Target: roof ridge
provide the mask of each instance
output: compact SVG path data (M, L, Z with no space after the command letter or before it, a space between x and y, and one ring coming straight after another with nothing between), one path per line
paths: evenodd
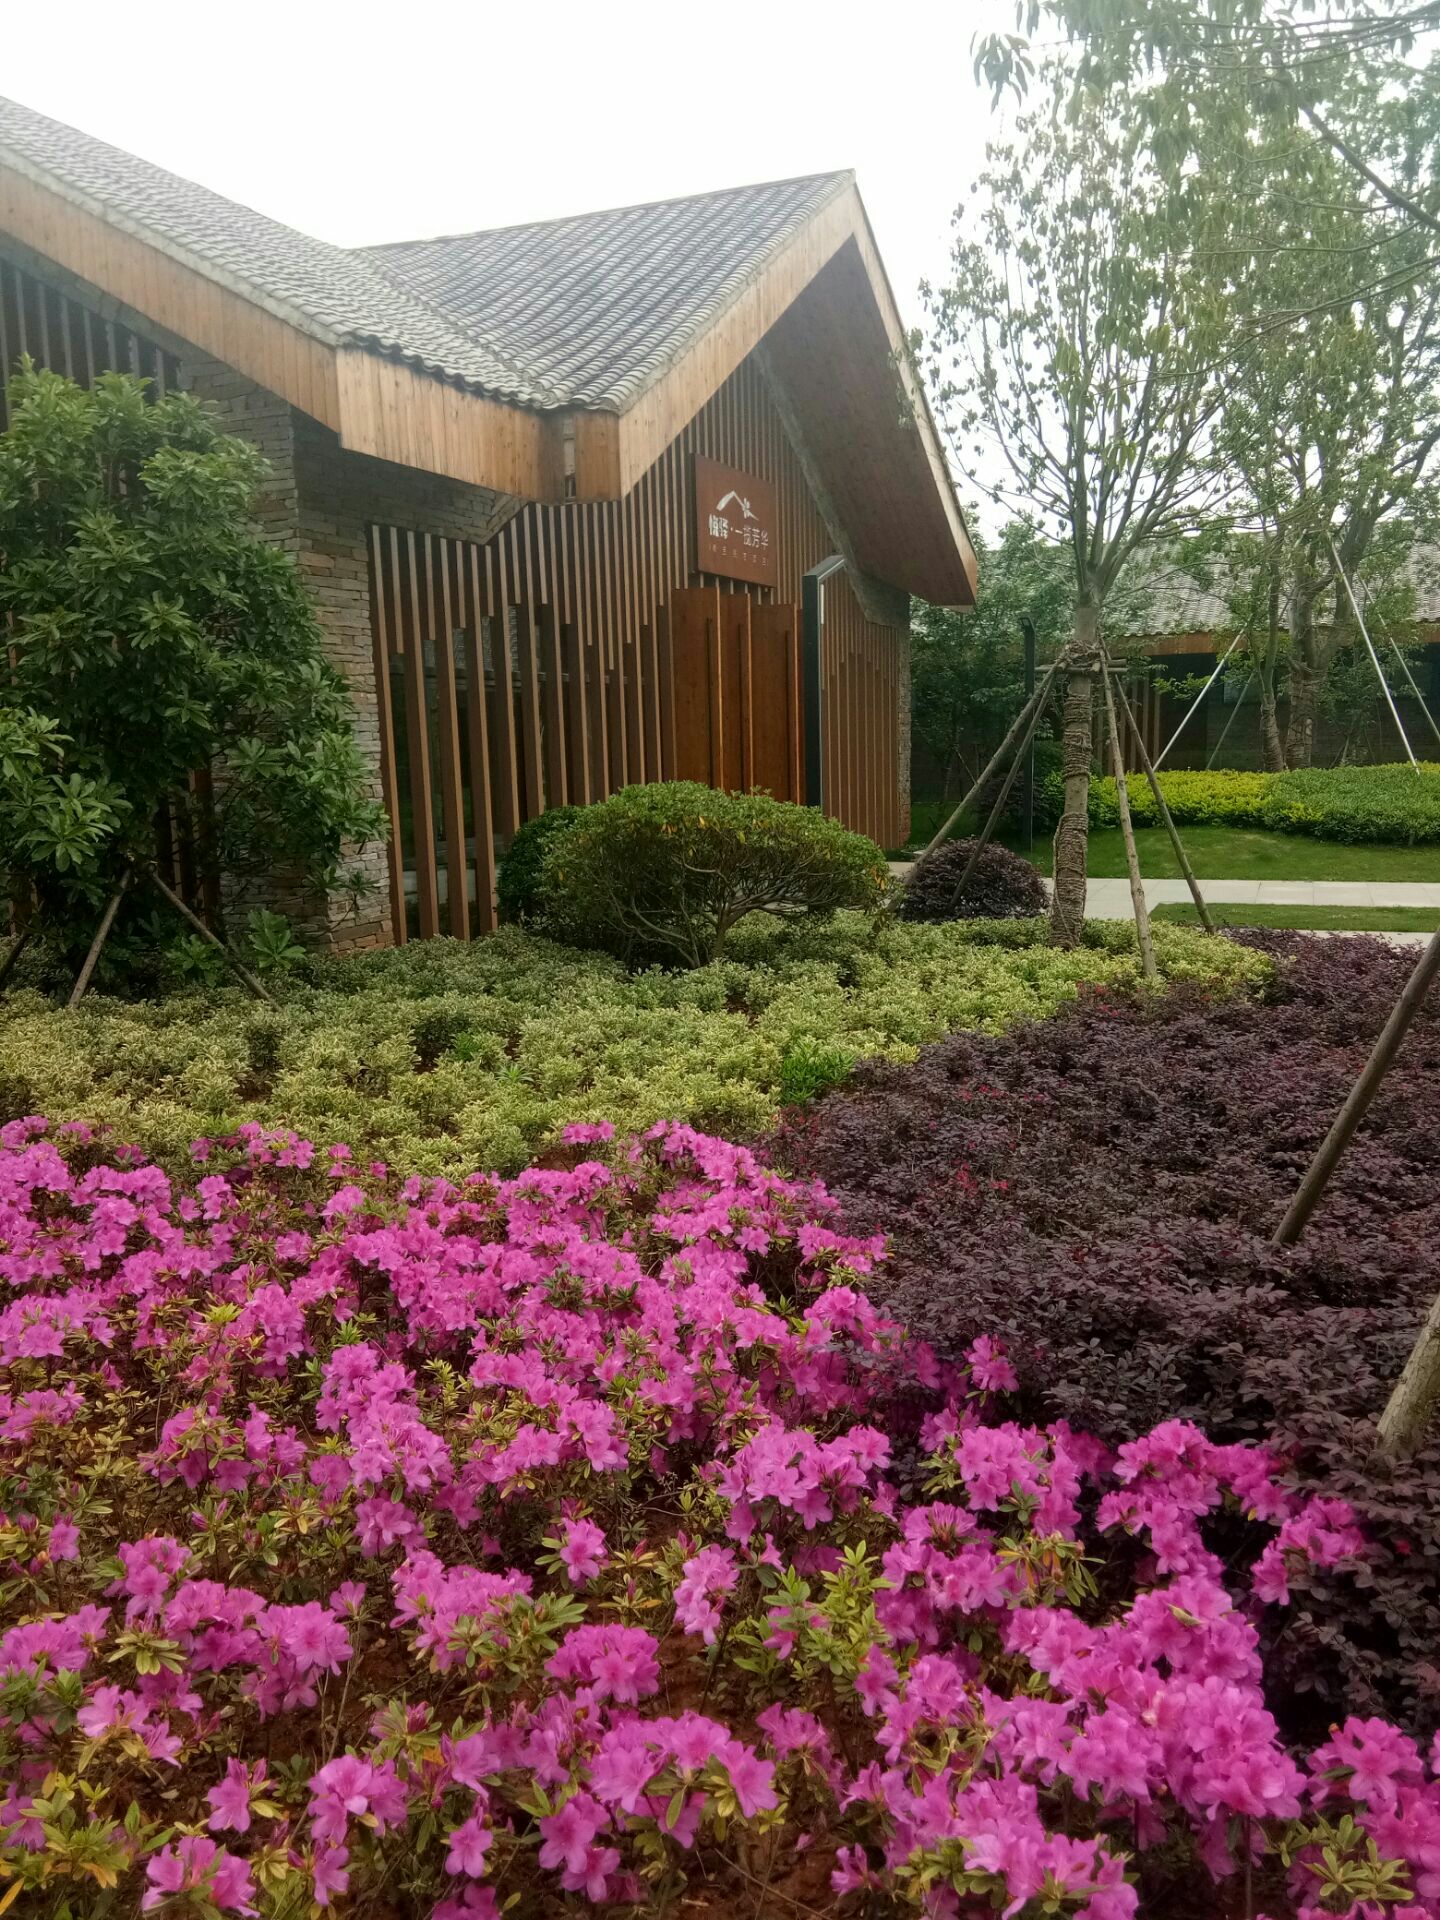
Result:
M845 168L793 175L598 208L544 219L510 222L495 226L368 244L343 251L359 254L388 254L405 249L418 248L578 224L609 216L719 199L812 181L831 183L836 188L856 180L855 168Z

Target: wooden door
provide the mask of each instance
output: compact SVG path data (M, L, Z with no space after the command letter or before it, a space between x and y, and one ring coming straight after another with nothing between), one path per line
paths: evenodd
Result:
M752 748L749 785L769 792L777 799L797 802L803 800L803 741L801 679L800 609L791 604L753 605L750 624L749 681Z
M802 794L803 740L800 682L799 608L787 605L761 605L743 594L708 588L679 590L671 596L669 616L676 777L741 791L759 787L782 799L797 800Z

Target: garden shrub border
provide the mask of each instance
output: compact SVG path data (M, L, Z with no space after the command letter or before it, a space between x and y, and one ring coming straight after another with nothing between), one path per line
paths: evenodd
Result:
M740 1138L765 1131L782 1101L867 1057L906 1059L953 1027L1045 1018L1084 988L1103 984L1117 993L1144 992L1130 927L1096 922L1073 953L1050 948L1042 923L983 922L917 927L845 913L823 923L782 926L757 917L735 930L726 960L693 973L629 973L611 957L564 948L512 928L474 944L435 941L312 964L314 984L286 983L279 1012L259 1011L237 991L179 994L155 1004L90 1000L72 1013L23 990L0 998L0 1120L42 1110L86 1117L180 1168L195 1137L229 1133L247 1119L341 1140L407 1171L463 1174L482 1164L512 1171L555 1144L561 1124L575 1118L639 1128L677 1118ZM1188 929L1156 929L1156 950L1165 981L1198 980L1217 993L1255 990L1269 971L1258 957Z
M1115 1444L1174 1414L1196 1421L1222 1441L1277 1433L1302 1484L1342 1493L1361 1515L1377 1548L1363 1588L1308 1579L1282 1640L1268 1653L1299 1722L1321 1729L1345 1698L1359 1711L1393 1714L1428 1736L1440 1726L1434 1647L1440 1637L1440 1432L1414 1456L1385 1467L1371 1462L1376 1421L1435 1294L1434 1246L1440 1238L1440 1147L1428 1118L1440 1103L1440 1004L1425 1008L1299 1245L1278 1250L1269 1238L1409 974L1411 957L1373 941L1248 932L1236 939L1275 958L1278 969L1265 1005L1176 994L1137 1003L1094 992L1046 1024L997 1036L955 1033L906 1066L864 1065L847 1087L790 1121L771 1146L778 1163L827 1184L852 1231L886 1230L892 1257L874 1285L877 1301L952 1358L981 1331L1004 1339L1018 1371L1027 1418L1067 1418Z
M1374 766L1300 769L1279 773L1231 770L1162 770L1159 777L1167 805L1179 826L1232 826L1259 831L1300 834L1352 844L1427 844L1440 842L1440 763L1422 763L1419 774L1405 761ZM1119 826L1115 779L1096 776L1090 785L1090 825L1100 830ZM1142 826L1160 825L1159 813L1145 774L1127 774L1127 789L1133 821ZM1053 826L1059 817L1063 796L1058 773L1036 784L1036 822Z

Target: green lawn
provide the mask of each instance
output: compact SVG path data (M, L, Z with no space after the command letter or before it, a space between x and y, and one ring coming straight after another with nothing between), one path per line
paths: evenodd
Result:
M1197 876L1204 879L1395 882L1440 882L1440 847L1329 842L1302 835L1250 831L1238 827L1182 827L1181 836ZM1164 828L1137 828L1136 839L1142 874L1149 879L1182 877ZM1089 842L1089 872L1093 878L1125 878L1127 871L1122 837L1118 829L1092 830ZM1051 869L1050 836L1038 834L1031 857L1038 870L1048 875ZM1005 844L1017 845L1012 835Z
M1364 932L1432 932L1440 927L1440 911L1423 908L1387 908L1222 904L1209 903L1211 918L1220 927L1258 927L1320 931L1336 930ZM1162 904L1151 909L1151 919L1194 926L1199 923L1194 907L1190 903Z
M1220 827L1182 828L1182 840L1198 878L1315 881L1440 882L1440 847L1324 842L1305 836ZM1142 874L1148 878L1179 878L1180 869L1163 828L1137 828L1136 841ZM1121 878L1127 874L1123 840L1118 829L1091 832L1088 870L1095 878ZM1041 872L1050 873L1050 843L1038 839L1032 857Z

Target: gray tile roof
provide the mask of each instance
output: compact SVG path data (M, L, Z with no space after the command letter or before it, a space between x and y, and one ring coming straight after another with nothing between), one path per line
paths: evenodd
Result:
M470 327L482 326L509 356L561 390L574 405L622 410L727 309L811 216L852 182L849 172L832 172L544 222L425 241L402 242L365 250L400 281Z
M850 182L849 173L829 173L537 224L363 249L344 249L318 240L15 102L0 98L0 155L11 166L329 342L360 345L404 358L455 381L529 408L580 406L622 409L725 310L809 217Z
M419 363L447 377L531 405L555 405L556 398L541 380L511 362L484 337L433 306L414 289L395 280L373 256L315 240L242 205L7 99L0 98L0 154L9 163L117 226L121 226L301 326L332 341L367 345Z
M1240 623L1228 600L1229 582L1222 562L1210 565L1207 585L1202 585L1180 565L1173 550L1138 556L1126 570L1116 612L1105 622L1113 633L1132 638L1161 638L1191 634L1233 634ZM1440 621L1440 547L1417 544L1405 565L1404 574L1415 591L1414 619L1427 624ZM1367 584L1363 567L1355 585L1362 607L1368 602Z

